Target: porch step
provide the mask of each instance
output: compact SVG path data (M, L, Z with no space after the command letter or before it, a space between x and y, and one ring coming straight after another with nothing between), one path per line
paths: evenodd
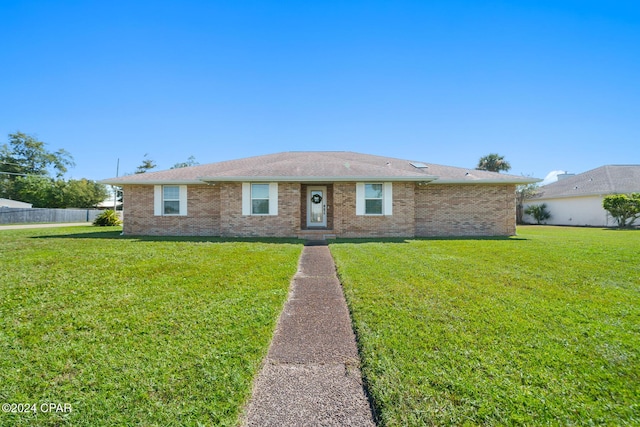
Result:
M300 239L311 240L320 240L335 239L336 235L330 230L302 230L297 233L297 237Z

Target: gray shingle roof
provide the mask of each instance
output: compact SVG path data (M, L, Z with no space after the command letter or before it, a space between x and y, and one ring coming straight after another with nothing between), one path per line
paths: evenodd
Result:
M606 165L583 173L568 177L553 183L541 187L537 199L549 199L585 196L640 192L640 165Z
M485 183L522 184L540 181L536 179L519 176L405 160L394 158L349 152L285 152L279 153L169 170L132 175L102 180L103 183L116 185L129 184L166 184L170 183L183 184L210 182L249 181L270 181L323 182L367 180L404 181L421 181L437 183ZM411 164L423 163L426 167L417 167Z

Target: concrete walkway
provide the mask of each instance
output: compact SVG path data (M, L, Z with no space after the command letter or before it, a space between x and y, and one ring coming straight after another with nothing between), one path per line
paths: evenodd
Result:
M305 246L300 259L298 272L293 280L289 298L279 319L276 331L263 367L256 381L244 422L245 426L375 426L369 404L363 389L356 343L342 289L335 272L335 265L327 245L317 246Z

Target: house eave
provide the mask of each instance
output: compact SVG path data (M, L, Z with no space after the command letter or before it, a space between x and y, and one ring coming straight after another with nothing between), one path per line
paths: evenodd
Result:
M99 181L99 183L110 185L118 186L127 185L197 185L201 185L204 183L200 180L151 180L147 181L131 180L127 180L107 179Z
M543 195L538 197L534 197L528 200L538 201L553 200L571 199L578 198L585 198L592 197L603 198L609 195L620 194L628 194L633 192L593 192L595 193L573 194L569 194L546 196Z
M431 184L433 185L452 184L488 184L511 185L523 185L537 183L543 181L540 179L521 179L515 180L508 179L504 180L488 179L439 179Z
M480 184L521 185L540 182L540 179L506 180L484 179L476 179L472 180L462 179L443 179L433 175L422 175L420 176L239 176L199 177L196 179L166 180L143 180L109 179L98 181L103 184L119 186L124 185L199 185L209 183L232 182L296 182L313 183L336 182L362 182L366 181L395 182L416 182L429 183L433 185L450 184Z
M221 182L295 182L314 183L337 182L361 182L365 181L406 182L431 182L439 178L436 176L424 175L422 176L413 176L401 177L395 176L248 176L218 177L198 177L203 182L210 183Z

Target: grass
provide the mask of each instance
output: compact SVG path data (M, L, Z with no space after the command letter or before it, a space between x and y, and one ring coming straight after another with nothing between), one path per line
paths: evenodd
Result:
M360 347L363 375L381 426L457 425L640 425L640 232L558 227L522 227L515 238L495 239L435 239L375 242L336 242L330 246L344 287Z
M0 231L0 403L37 403L38 411L20 414L0 412L0 426L118 425L173 426L196 425L235 425L243 405L250 395L252 381L266 352L279 314L286 299L290 280L296 270L301 245L278 241L227 241L208 239L137 239L120 236L120 228L103 229L75 227ZM39 405L49 402L72 405L71 413L42 412Z

